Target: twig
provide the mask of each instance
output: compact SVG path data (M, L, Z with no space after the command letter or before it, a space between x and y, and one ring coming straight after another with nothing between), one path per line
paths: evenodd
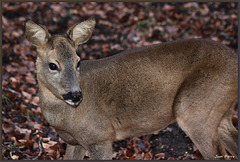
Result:
M38 145L40 150L39 154L34 158L31 160L37 160L41 155L43 151L42 141L42 137L39 137Z
M16 96L20 96L20 93L15 91L16 90L14 90L10 88L9 88L6 90L12 93L18 95Z

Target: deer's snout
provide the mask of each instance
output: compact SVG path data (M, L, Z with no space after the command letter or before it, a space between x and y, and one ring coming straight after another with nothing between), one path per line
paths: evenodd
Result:
M81 103L82 99L82 94L79 90L79 92L70 92L66 94L64 94L62 95L65 101L70 105L74 107L76 107Z

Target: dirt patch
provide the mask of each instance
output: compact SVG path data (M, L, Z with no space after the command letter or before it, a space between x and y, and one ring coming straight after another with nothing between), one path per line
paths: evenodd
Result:
M152 153L155 155L159 153L164 153L165 155L165 159L174 158L178 159L184 157L188 159L191 159L191 157L187 155L191 154L195 154L194 153L193 147L194 145L189 137L183 132L176 123L168 126L168 127L161 131L156 135L152 135L150 141L152 141L152 147L151 145Z

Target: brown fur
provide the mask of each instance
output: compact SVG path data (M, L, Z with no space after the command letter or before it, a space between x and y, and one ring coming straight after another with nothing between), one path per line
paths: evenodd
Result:
M112 159L112 142L134 136L149 134L162 129L171 123L177 121L179 125L192 140L206 159L214 159L216 155L226 154L226 148L232 155L237 156L237 131L231 123L231 113L237 98L238 88L238 74L237 55L224 45L210 40L198 39L181 40L133 49L110 57L92 61L82 61L79 71L75 68L79 59L75 52L77 45L86 42L90 37L96 22L92 18L70 28L65 36L52 36L44 29L32 22L26 22L26 35L29 41L36 45L38 50L37 71L39 86L40 105L44 116L50 125L54 127L64 141L68 143L65 159L81 159L88 150L91 159ZM81 104L76 108L72 107L63 100L62 94L75 90L80 90L84 96ZM55 61L62 68L58 73L49 71L48 64ZM46 32L46 39L33 37L35 31Z

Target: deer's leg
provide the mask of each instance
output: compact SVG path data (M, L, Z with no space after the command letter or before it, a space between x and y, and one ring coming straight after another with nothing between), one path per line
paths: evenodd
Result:
M235 91L231 86L227 86L227 83L224 83L224 78L221 82L222 77L218 77L221 75L216 75L216 77L205 77L212 74L201 73L200 71L184 82L179 90L178 94L175 98L173 107L176 120L183 131L190 137L193 142L197 147L205 159L214 159L217 155L221 156L226 154L223 143L220 138L218 134L218 128L223 117L226 112L229 111L229 106L234 99L235 95Z
M219 137L221 140L224 146L233 156L237 157L238 143L238 132L234 126L233 127L232 121L232 110L234 106L234 104L230 109L231 111L228 111L224 116L222 119L218 128L218 133Z
M89 151L89 155L91 160L112 160L112 142L110 141L106 141L108 142L102 142L104 143L90 145L88 151Z
M179 118L177 118L177 121L180 127L190 138L197 147L205 159L211 160L215 159L216 156L223 156L226 152L222 144L218 138L217 130L217 126L216 125L212 126L209 125L200 120L201 121L195 122L189 122L183 119Z
M65 152L64 160L83 160L84 154L85 156L86 151L83 147L79 145L75 146L69 144L67 145L66 154Z

